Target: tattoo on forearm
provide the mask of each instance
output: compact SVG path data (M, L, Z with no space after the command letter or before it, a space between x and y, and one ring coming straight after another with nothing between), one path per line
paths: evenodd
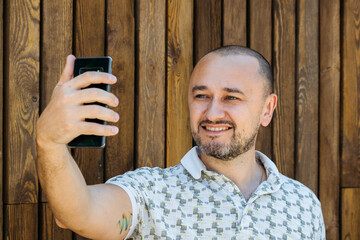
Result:
M122 216L122 220L121 218L118 222L118 225L120 230L120 234L124 231L125 231L129 228L132 217L132 213L131 213L128 215L124 213Z

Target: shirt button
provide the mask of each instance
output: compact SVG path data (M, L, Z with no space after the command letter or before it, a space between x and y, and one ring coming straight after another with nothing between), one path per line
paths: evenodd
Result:
M230 186L229 188L228 186L228 191L232 193L234 191L234 187Z

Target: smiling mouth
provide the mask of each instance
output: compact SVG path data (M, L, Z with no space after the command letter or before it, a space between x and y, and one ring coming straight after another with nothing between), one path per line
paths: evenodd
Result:
M202 128L208 131L216 132L225 131L231 129L231 127L214 127L202 126Z

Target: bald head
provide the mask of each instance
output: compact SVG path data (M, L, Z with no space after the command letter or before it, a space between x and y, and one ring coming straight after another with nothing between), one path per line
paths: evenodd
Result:
M235 45L232 45L228 46L224 46L213 50L208 53L207 55L213 54L224 57L231 56L238 56L240 55L252 57L256 58L256 59L258 63L258 67L257 72L264 81L265 91L265 95L270 95L273 91L273 76L271 67L268 61L259 53L254 50L241 46Z

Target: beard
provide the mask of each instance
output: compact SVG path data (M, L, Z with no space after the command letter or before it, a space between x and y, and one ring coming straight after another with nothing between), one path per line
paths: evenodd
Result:
M255 145L256 139L260 125L258 123L249 136L245 136L245 134L240 132L236 134L235 132L236 126L231 122L225 122L232 125L234 133L231 137L230 142L226 144L218 142L214 136L209 142L203 143L199 134L199 130L201 126L201 123L208 122L210 121L202 121L198 127L198 131L196 132L193 131L192 134L195 142L202 152L207 155L224 161L229 161L239 156L248 151ZM223 121L217 122L218 123L226 123Z

